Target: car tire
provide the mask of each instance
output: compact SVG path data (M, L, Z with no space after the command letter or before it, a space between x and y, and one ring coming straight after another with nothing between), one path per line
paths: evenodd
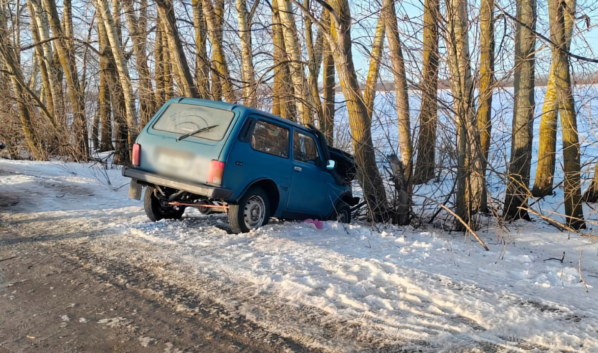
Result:
M186 207L179 206L177 210L174 206L166 207L161 206L159 199L155 195L155 188L151 187L147 187L145 191L144 198L144 209L146 214L151 221L154 222L164 219L180 219L184 213Z
M342 201L341 201L336 204L331 220L340 222L341 223L345 223L347 224L351 222L351 210L350 206L346 203Z
M197 208L202 215L208 215L212 213L212 212L211 208L207 207L199 207Z
M248 232L252 229L258 228L267 224L270 216L270 206L268 196L262 188L258 187L253 187L247 191L237 204L229 204L228 213L229 224L231 232L235 234Z

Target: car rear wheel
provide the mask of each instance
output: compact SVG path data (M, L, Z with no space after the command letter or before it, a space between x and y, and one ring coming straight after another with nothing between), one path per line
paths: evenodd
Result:
M270 216L270 206L268 197L264 190L258 187L254 187L247 191L245 195L240 200L238 204L229 205L228 213L229 223L232 233L237 233L248 232L252 229L255 229L267 224Z
M158 221L162 219L180 219L185 211L185 207L180 206L176 208L173 206L163 206L160 201L155 195L155 188L151 187L147 187L145 191L144 200L144 207L146 214L150 220L154 222Z
M351 222L351 210L349 205L344 202L340 201L335 207L335 209L331 218L331 220L337 221L341 223L347 223L347 224Z

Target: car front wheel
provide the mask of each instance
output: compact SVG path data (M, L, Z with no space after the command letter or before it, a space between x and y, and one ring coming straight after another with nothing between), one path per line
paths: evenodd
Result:
M247 191L245 195L240 199L238 204L229 205L228 212L229 223L232 233L237 233L248 232L252 229L255 229L267 224L270 216L270 206L268 197L264 190L258 187L254 187Z
M351 222L351 209L349 205L344 202L340 201L335 207L331 220L337 221L341 223L347 223L347 224Z

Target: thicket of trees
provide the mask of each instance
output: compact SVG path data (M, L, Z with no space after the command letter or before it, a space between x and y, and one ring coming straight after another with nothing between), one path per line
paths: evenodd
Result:
M502 214L506 219L529 218L530 197L545 197L553 193L557 153L558 116L563 143L564 199L568 227L578 229L585 227L582 201L598 201L598 175L582 199L581 188L581 149L577 126L578 108L573 94L571 42L575 35L582 38L592 25L585 12L574 0L548 0L548 14L539 15L537 0L500 1L428 0L406 2L329 0L101 0L0 0L0 139L7 142L10 158L53 159L88 161L99 151L114 151L114 163L128 164L130 147L140 131L167 99L179 96L221 100L262 109L298 123L318 125L330 144L348 149L356 156L357 176L372 219L407 224L411 219L415 186L438 180L442 173L452 175L455 184L437 209L453 207L459 229L473 227L478 213ZM506 169L500 170L489 162L493 129L499 113L493 107L493 97L501 83L513 80L510 150ZM390 106L397 134L387 136L397 157L376 145L372 127ZM552 52L547 85L541 115L535 114L537 78L539 52ZM504 200L493 200L488 188L489 173L499 174L506 189ZM537 173L530 188L533 157L538 157ZM540 136L533 136L533 120L541 119ZM597 62L592 58L574 55L576 62ZM540 152L535 156L531 145L539 137ZM449 83L448 92L440 91L440 80ZM393 179L396 190L388 187L387 178Z

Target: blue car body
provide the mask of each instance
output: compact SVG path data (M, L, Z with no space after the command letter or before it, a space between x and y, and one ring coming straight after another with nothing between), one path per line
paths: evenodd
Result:
M340 201L354 206L358 200L352 196L350 182L339 182L339 177L327 168L325 157L331 158L324 140L317 130L311 129L262 111L238 105L215 101L189 98L175 98L167 101L140 133L136 141L139 151L137 166L123 169L123 175L133 179L132 184L167 187L175 192L183 191L207 202L217 201L224 205L237 203L251 187L258 186L267 192L270 205L270 217L289 219L304 219L308 218L329 219ZM210 164L215 161L224 163L221 177L215 179L210 174ZM191 130L201 127L205 132L184 137L182 132ZM161 122L162 116L167 116L167 122ZM132 197L139 199L139 194Z

